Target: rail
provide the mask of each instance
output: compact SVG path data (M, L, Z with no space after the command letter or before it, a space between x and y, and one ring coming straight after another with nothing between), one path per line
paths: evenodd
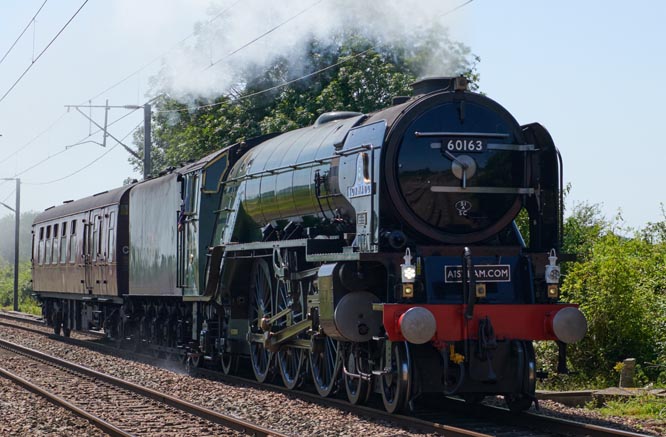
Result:
M249 422L208 409L155 390L132 383L59 358L4 340L0 340L0 347L39 360L50 363L111 385L140 395L210 422L215 423L242 433L255 436L284 436L284 434L253 424Z

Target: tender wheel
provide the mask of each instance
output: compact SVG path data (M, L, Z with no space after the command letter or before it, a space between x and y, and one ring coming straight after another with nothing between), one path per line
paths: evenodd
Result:
M370 374L370 366L368 360L356 344L352 344L344 353L344 367L347 372L343 372L343 381L349 402L355 405L361 405L366 403L369 398L371 391L371 384L369 380L347 374L358 375L361 373Z
M184 359L180 353L169 353L167 359L170 361L177 362L175 363L180 363L184 361Z
M250 295L250 313L249 317L250 325L250 335L262 333L261 322L265 317L269 317L274 314L271 296L272 288L270 270L268 265L264 259L257 259L253 265L251 274ZM263 342L250 339L249 343L250 349L250 357L253 372L257 381L262 382L266 381L272 372L272 368L273 352L268 350L265 346Z
M64 336L66 337L70 337L71 333L71 328L63 326L62 331Z
M204 362L204 358L203 354L194 354L189 357L190 359L191 366L194 368L198 368L202 367Z
M323 339L315 341L315 345L309 355L309 360L312 377L316 389L320 396L327 397L336 391L341 365L341 359L338 350L338 343L327 336Z
M226 306L222 308L222 312L221 342L220 349L218 352L218 357L221 368L224 374L227 375L237 372L238 357L230 352L228 334L228 330L230 315L230 308Z
M224 352L220 354L220 362L221 368L224 374L227 375L235 373L237 366L237 357L228 352Z
M116 322L114 335L116 340L121 341L124 339L124 320L122 317L118 317Z
M380 391L385 409L391 414L400 411L404 406L409 396L411 380L411 375L408 357L408 352L404 343L401 342L397 343L392 343L391 359L390 363L386 363L386 358L384 353L382 357L382 369L389 371L380 376Z

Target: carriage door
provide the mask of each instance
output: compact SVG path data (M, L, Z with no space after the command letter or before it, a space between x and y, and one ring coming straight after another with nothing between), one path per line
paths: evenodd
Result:
M94 223L92 220L92 214L90 214L84 224L83 235L83 252L84 274L85 287L88 292L92 292L94 285L92 272L93 252L94 251L93 244L94 239L93 236L93 227Z
M182 288L184 295L197 295L199 286L199 225L198 212L200 200L201 179L198 173L191 173L184 176L182 184L182 200L181 209L178 215L178 238L177 261L178 266L177 273L178 287Z

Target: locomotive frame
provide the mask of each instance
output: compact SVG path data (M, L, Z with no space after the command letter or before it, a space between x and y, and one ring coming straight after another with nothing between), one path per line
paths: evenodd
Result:
M36 218L33 227L33 279L48 324L68 336L72 329L103 329L110 337L148 348L156 353L184 356L195 366L217 363L225 373L235 372L241 359L249 359L255 378L263 383L278 371L286 388L299 388L308 370L319 394L327 397L342 387L353 404L364 403L372 393L379 393L388 412L397 412L423 393L435 391L477 402L486 395L502 394L511 410L527 410L534 400L537 362L531 341L556 340L562 349L560 368L565 368L565 344L579 341L587 325L576 305L559 303L557 252L561 243L562 161L549 133L539 124L520 126L504 108L486 97L467 91L464 77L431 79L415 83L415 96L371 115L347 112L323 114L312 127L237 143L162 176L47 210ZM523 207L529 216L529 245L524 242L513 220Z

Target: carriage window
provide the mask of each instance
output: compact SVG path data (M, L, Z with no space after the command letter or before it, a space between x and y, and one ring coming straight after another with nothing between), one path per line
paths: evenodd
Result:
M42 263L43 265L44 251L44 227L40 227L39 232L39 237L37 259L37 263L41 265Z
M75 263L76 261L77 242L76 228L77 220L72 220L70 228L70 235L69 244L68 257L70 263Z
M52 255L51 232L51 226L49 225L46 229L45 249L45 253L44 260L43 264L49 264L51 263Z
M96 261L97 257L98 249L98 243L99 221L99 216L95 216L95 218L93 224L93 251L92 255L93 257L93 261Z
M114 249L115 243L115 233L114 229L109 229L108 242L108 258L109 262L113 262L115 253Z
M97 255L102 258L104 246L103 245L103 234L104 236L103 227L103 222L104 224L103 216L98 216L99 222L98 220L99 228L98 236L97 249Z
M53 254L51 262L53 264L57 264L59 259L59 225L54 223L53 228L53 243L52 251L53 249Z
M109 227L107 243L108 245L107 251L108 255L108 260L113 263L115 252L114 250L115 246L115 212L110 212Z
M190 192L189 191L190 199L190 203L188 206L188 210L191 212L195 211L195 207L197 204L197 195L199 191L196 189L198 180L198 175L195 174L192 179L191 181Z
M66 241L67 239L67 222L63 222L61 225L61 230L59 250L59 263L66 263L67 247Z

